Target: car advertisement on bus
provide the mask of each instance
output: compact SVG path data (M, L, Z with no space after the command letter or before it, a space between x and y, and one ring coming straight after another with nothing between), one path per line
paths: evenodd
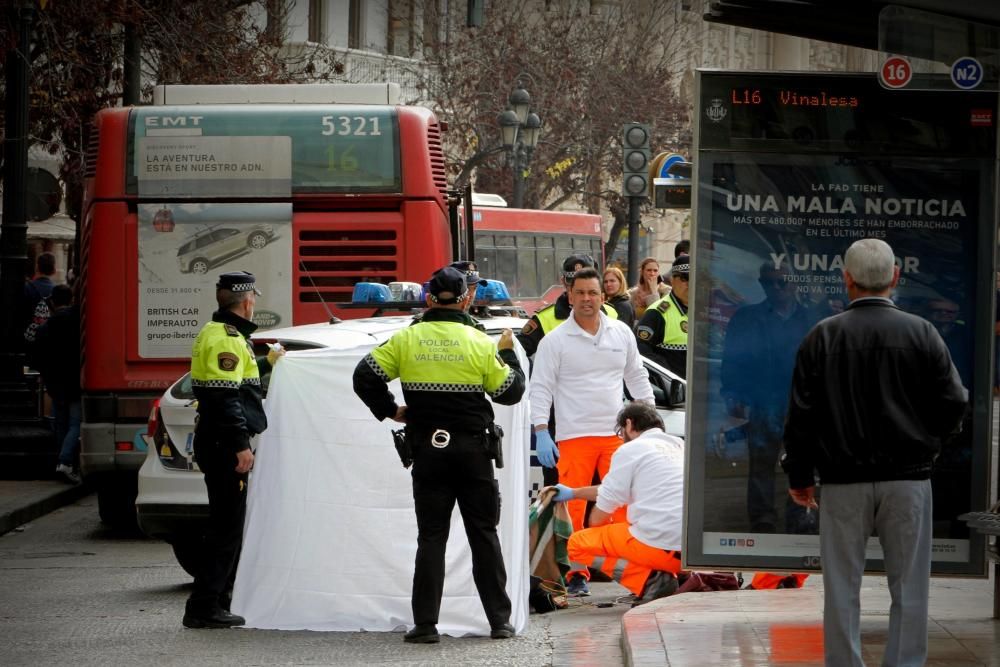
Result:
M960 153L947 156L914 142L894 152L892 135L870 137L886 144L880 154L859 153L841 139L855 130L874 127L869 118L834 113L835 122L816 110L812 121L802 109L772 114L764 131L741 125L758 136L737 138L722 128L736 98L712 88L712 75L703 74L704 129L697 161L695 296L697 315L691 332L689 381L696 400L689 402L689 522L685 555L690 564L720 567L815 569L819 564L819 513L792 503L779 462L792 373L800 341L819 320L842 312L849 302L842 276L845 250L858 238L880 238L892 246L901 277L891 299L900 308L929 320L941 335L970 397L990 393L989 355L992 336L993 211L991 141L983 144L981 156L954 135ZM933 563L936 573L983 573L982 543L957 516L986 505L989 434L988 413L981 407L970 412L961 432L946 442L932 478L934 493ZM857 104L875 108L876 96L893 94L876 88L878 83L816 75L789 79L839 98L853 89ZM767 138L811 138L800 150L768 150ZM869 569L881 569L882 551L875 537L868 544ZM932 136L931 118L915 130ZM771 94L765 80L756 91L764 99ZM781 121L790 119L798 128L780 129Z
M291 241L292 206L288 203L234 204L140 204L138 208L139 285L138 348L140 356L146 358L188 358L195 337L216 308L215 284L220 274L233 271L248 271L255 275L258 287L264 294L257 298L254 320L262 329L286 326L292 322L291 299L292 262Z

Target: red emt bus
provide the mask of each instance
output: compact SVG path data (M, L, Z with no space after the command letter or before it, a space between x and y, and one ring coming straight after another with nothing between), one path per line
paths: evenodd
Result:
M503 199L490 195L473 194L473 222L476 260L482 276L505 282L513 300L530 315L543 306L554 302L563 291L560 281L562 261L571 254L588 254L594 258L600 268L603 264L603 247L601 216L582 213L504 208ZM487 201L498 205L484 206Z
M214 309L214 285L220 273L245 269L255 274L264 295L258 299L256 321L264 329L364 314L338 310L334 303L350 301L352 286L359 281L421 281L452 258L439 120L426 108L398 105L398 85L172 86L157 88L154 106L108 109L97 114L88 146L80 257L81 267L83 418L81 456L82 473L97 486L101 518L112 524L133 520L136 474L145 456L142 436L153 399L188 369L191 343Z

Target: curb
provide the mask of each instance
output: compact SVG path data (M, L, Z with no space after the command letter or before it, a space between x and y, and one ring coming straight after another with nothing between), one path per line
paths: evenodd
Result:
M92 492L92 488L85 484L81 484L73 486L68 486L41 499L6 513L0 514L0 536L22 525L76 501Z
M622 617L622 631L621 638L625 667L662 667L670 664L659 628L654 605L645 605L627 612Z

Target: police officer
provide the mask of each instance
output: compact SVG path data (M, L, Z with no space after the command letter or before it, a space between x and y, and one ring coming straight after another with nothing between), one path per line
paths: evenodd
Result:
M553 304L546 306L535 313L524 326L517 337L527 355L532 356L537 349L538 345L543 337L565 321L569 317L571 310L567 293L564 291ZM568 257L564 260L562 268L563 272L561 279L564 290L577 271L584 268L594 268L595 264L593 258L587 255L577 254ZM617 319L617 311L608 304L602 304L602 309L605 314L613 319Z
M209 528L203 565L195 577L193 590L187 602L182 624L189 628L225 628L244 625L245 619L229 611L233 584L243 535L248 475L255 459L249 445L251 437L263 431L267 425L263 410L260 371L269 369L283 352L273 350L258 364L248 337L257 327L252 321L256 297L260 295L253 275L246 271L222 274L215 288L218 309L196 338L192 351L191 376L198 414L193 443L194 457L203 473L209 500Z
M510 638L514 631L509 622L512 605L505 591L506 574L496 529L499 518L499 494L486 444L485 430L493 421L493 411L483 392L501 405L518 403L525 389L524 377L513 348L513 333L505 329L497 347L487 335L475 329L475 322L465 311L474 295L464 273L450 266L437 270L428 283L427 309L421 321L400 331L360 361L354 372L354 390L377 418L405 422L413 451L412 481L418 530L418 543L411 601L415 627L404 635L404 641L415 643L438 643L437 624L444 582L445 552L452 512L457 500L473 557L473 575L494 639ZM406 405L398 406L386 383L399 377Z
M642 355L655 361L682 378L686 378L686 365L688 330L688 310L690 259L688 255L680 255L674 260L671 270L672 291L649 306L638 325L636 331L639 350Z

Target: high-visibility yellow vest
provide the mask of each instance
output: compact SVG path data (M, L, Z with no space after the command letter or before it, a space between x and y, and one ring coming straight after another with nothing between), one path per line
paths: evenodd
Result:
M235 326L221 322L211 321L204 326L193 344L191 367L192 386L229 388L238 389L244 384L260 384L259 370L250 342L240 334Z
M403 389L413 391L485 392L495 396L504 392L514 380L511 368L500 360L493 340L486 334L470 326L450 321L424 321L399 331L369 354L376 364L371 368L386 381L399 377Z
M544 334L548 334L558 326L567 320L563 319L558 319L555 314L555 305L549 305L535 313L535 316L538 320ZM617 320L618 316L617 312L613 307L606 303L602 304L602 311L610 318Z
M654 310L662 316L665 324L663 340L656 343L656 347L667 350L686 351L688 338L688 316L686 312L681 313L681 308L673 301L672 294L668 294L651 304L647 311Z

